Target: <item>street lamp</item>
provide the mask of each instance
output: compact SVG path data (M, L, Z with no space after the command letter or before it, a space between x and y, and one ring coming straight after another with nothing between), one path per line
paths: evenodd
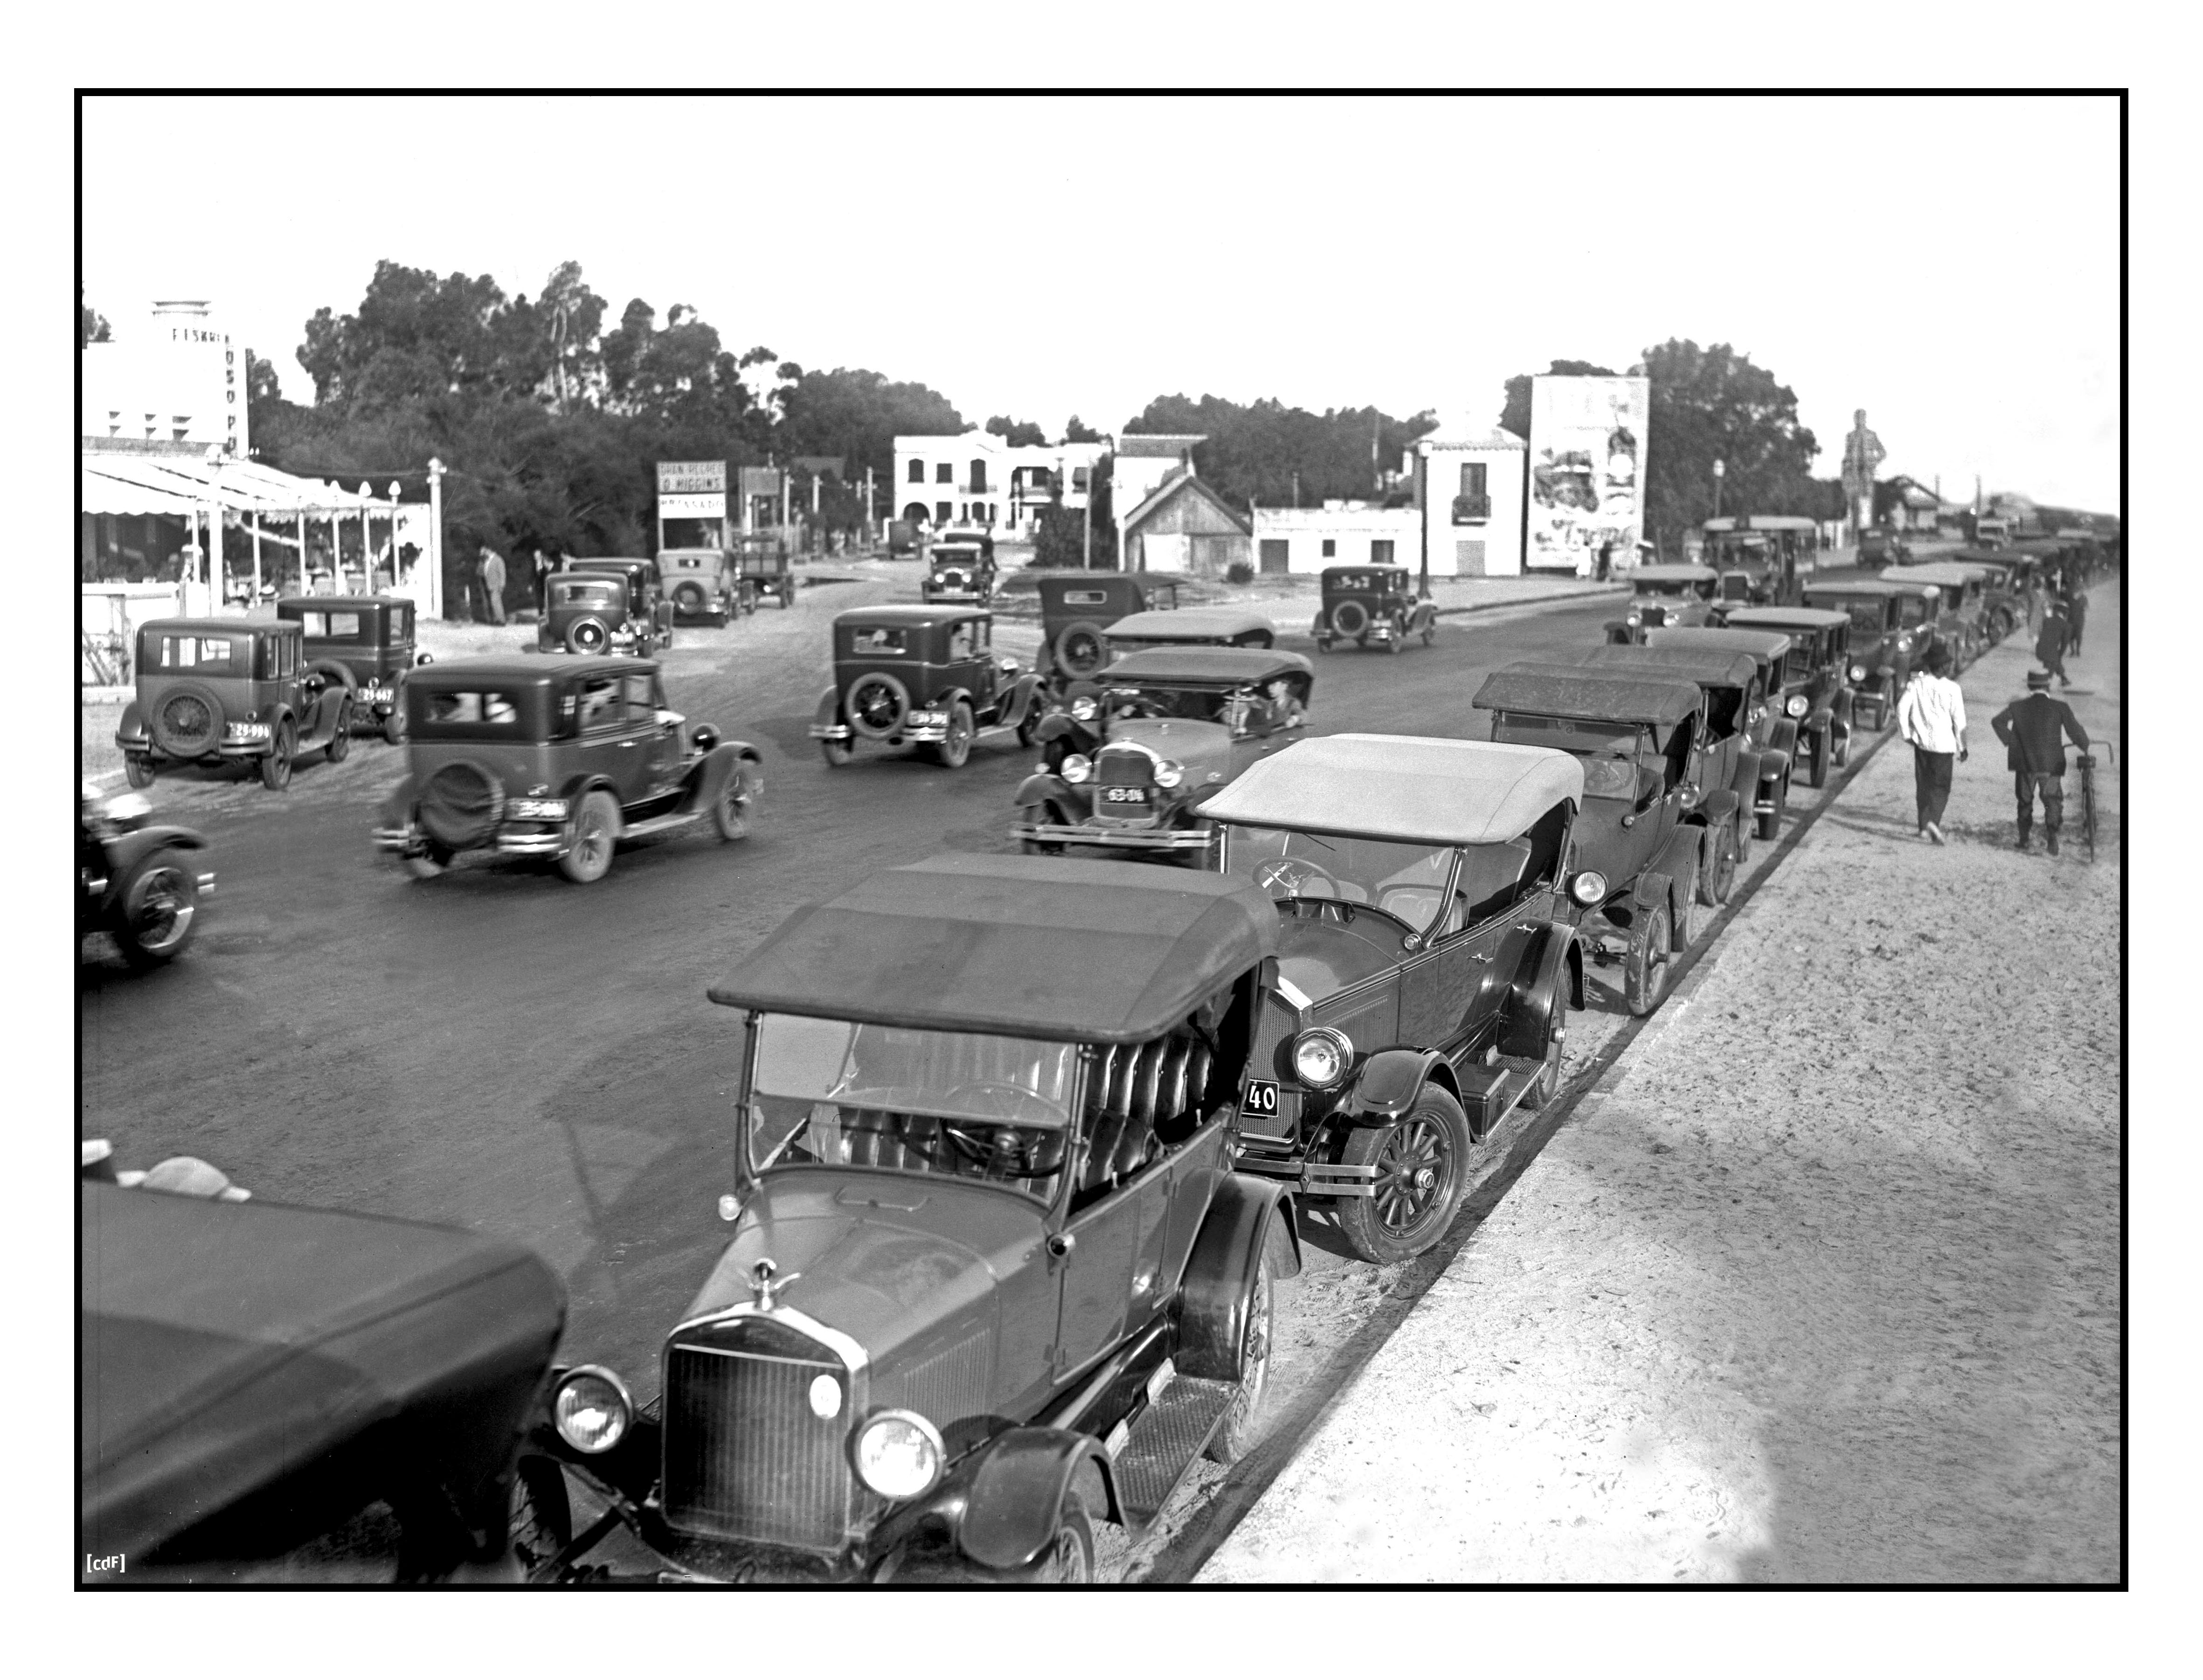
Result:
M1714 480L1714 500L1713 517L1717 519L1721 517L1721 506L1722 482L1725 473L1725 463L1717 458L1712 462L1712 470Z

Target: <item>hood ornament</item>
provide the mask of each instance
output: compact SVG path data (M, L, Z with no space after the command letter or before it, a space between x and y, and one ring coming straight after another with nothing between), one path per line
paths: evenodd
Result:
M752 1267L750 1279L754 1306L760 1311L772 1311L775 1307L774 1292L777 1288L784 1288L799 1278L801 1273L789 1273L784 1277L778 1276L777 1264L770 1257L759 1259Z

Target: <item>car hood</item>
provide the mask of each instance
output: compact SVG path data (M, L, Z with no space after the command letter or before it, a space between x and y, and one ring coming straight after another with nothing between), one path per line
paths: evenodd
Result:
M1222 724L1171 719L1137 719L1114 721L1108 726L1107 742L1137 744L1190 767L1221 768L1229 761L1231 745L1231 732ZM1196 778L1189 777L1187 785L1194 785Z
M1373 913L1347 924L1286 915L1281 920L1279 949L1279 973L1309 999L1319 1002L1400 963L1403 955L1401 925Z
M1036 1262L1043 1228L1040 1205L995 1189L907 1174L831 1169L776 1172L741 1213L735 1234L683 1316L688 1322L753 1301L751 1270L759 1259L770 1259L786 1284L775 1291L776 1302L853 1338L864 1347L876 1372L963 1333L995 1331L1001 1281L1014 1268Z

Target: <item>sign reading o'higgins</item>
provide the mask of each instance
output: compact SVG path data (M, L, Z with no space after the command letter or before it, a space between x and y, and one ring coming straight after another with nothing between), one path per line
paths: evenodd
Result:
M724 461L657 462L659 548L727 546L727 466Z

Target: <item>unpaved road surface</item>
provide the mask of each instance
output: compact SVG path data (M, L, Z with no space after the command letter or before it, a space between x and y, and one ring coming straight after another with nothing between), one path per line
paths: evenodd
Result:
M1911 754L1898 743L1879 754L1725 932L1718 948L1532 1165L1201 1573L1210 1582L1399 1581L2102 1582L2121 1579L2120 802L2117 771L2104 770L2098 862L2078 855L2076 774L2070 773L2064 855L2013 851L2011 780L1987 719L2021 690L2029 655L2015 642L1987 655L1964 676L1973 754L1958 774L1943 849L1914 837ZM2100 583L2070 701L2092 736L2119 731L2119 598Z

